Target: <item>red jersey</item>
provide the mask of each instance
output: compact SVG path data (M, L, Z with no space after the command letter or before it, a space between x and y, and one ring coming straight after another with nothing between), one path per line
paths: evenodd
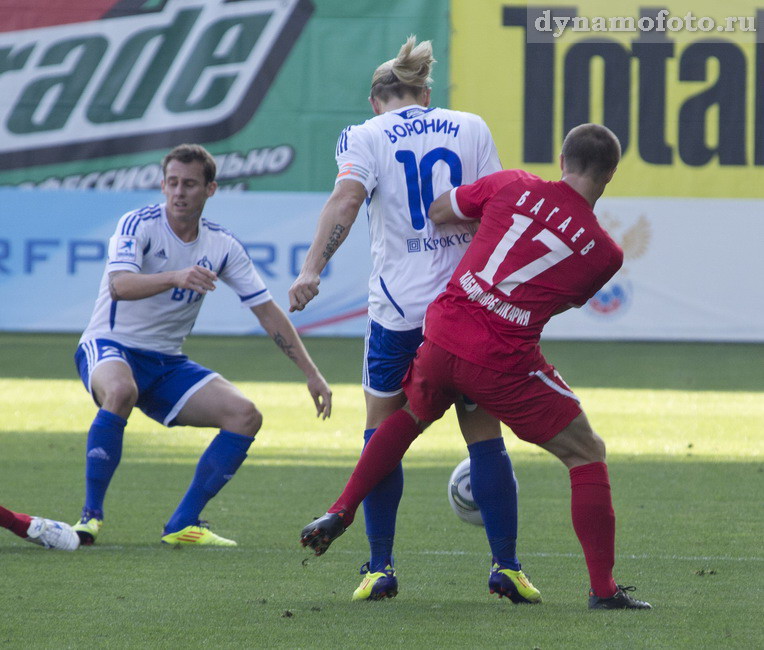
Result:
M454 188L451 196L452 206L459 216L469 220L482 219L479 228L445 290L428 308L425 323L425 337L454 354L476 364L504 372L528 372L544 363L539 346L541 331L553 314L568 306L582 306L616 273L623 261L622 250L599 224L588 202L564 181L549 182L521 170L506 170L489 175L472 184Z

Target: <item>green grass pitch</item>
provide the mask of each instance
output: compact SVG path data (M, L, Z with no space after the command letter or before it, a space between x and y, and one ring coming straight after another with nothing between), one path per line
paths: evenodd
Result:
M47 552L0 529L0 646L12 648L255 648L417 647L422 648L751 648L764 646L762 595L764 591L764 463L764 345L546 342L545 353L580 396L594 427L606 439L618 526L616 579L639 587L636 596L653 602L651 612L591 612L586 609L587 578L584 561L570 523L568 474L557 460L505 433L520 485L520 559L545 599L541 606L515 606L486 592L490 555L482 529L464 524L450 510L446 496L447 476L466 453L451 413L415 442L406 460L406 485L398 523L396 559L401 591L397 598L379 603L351 603L350 596L360 579L356 570L368 558L362 518L320 559L310 555L297 544L300 527L325 510L344 484L360 451L364 401L359 383L362 341L345 339L308 339L307 344L335 391L332 420L318 421L299 374L266 339L195 337L187 345L188 355L233 379L264 413L264 426L238 475L204 511L216 531L239 541L238 549L169 549L158 544L162 526L187 486L198 458L214 430L166 429L136 412L128 425L122 462L106 500L107 521L96 546L69 553ZM16 510L74 521L82 502L85 434L95 410L76 376L71 358L76 336L4 334L0 338L0 503Z

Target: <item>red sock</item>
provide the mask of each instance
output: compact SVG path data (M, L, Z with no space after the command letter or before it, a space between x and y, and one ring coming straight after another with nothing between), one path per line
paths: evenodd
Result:
M612 504L610 485L606 463L596 462L570 469L571 489L571 509L573 526L582 547L590 576L591 588L598 597L607 598L615 594L617 587L612 575L615 558L615 516Z
M8 529L20 537L24 538L28 537L27 532L32 520L31 516L21 513L16 513L1 506L0 507L0 526Z
M352 522L357 508L373 488L396 467L411 444L421 432L419 426L407 412L400 409L387 418L376 430L367 444L342 494L328 512L333 513L345 510L345 525L349 526Z

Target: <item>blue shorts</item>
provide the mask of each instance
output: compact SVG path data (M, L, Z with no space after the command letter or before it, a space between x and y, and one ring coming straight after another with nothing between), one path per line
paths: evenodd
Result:
M184 355L169 355L151 351L126 347L119 343L106 339L99 338L82 343L77 349L74 359L81 379L96 403L100 407L92 391L91 378L93 370L103 362L122 362L130 367L139 392L136 406L149 417L166 426L175 426L177 415L193 394L217 376L218 374L190 360Z
M365 340L363 379L362 383L365 391L372 395L380 397L391 397L402 392L401 382L423 339L421 328L403 331L396 331L387 329L369 318Z

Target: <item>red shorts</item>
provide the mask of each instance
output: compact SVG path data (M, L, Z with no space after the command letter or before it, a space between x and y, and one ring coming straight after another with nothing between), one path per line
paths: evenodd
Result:
M545 363L534 372L519 374L504 373L469 362L445 350L425 338L403 381L403 387L412 411L423 421L431 422L439 419L452 404L463 394L508 426L522 440L541 445L550 440L582 412L577 398L552 365Z

